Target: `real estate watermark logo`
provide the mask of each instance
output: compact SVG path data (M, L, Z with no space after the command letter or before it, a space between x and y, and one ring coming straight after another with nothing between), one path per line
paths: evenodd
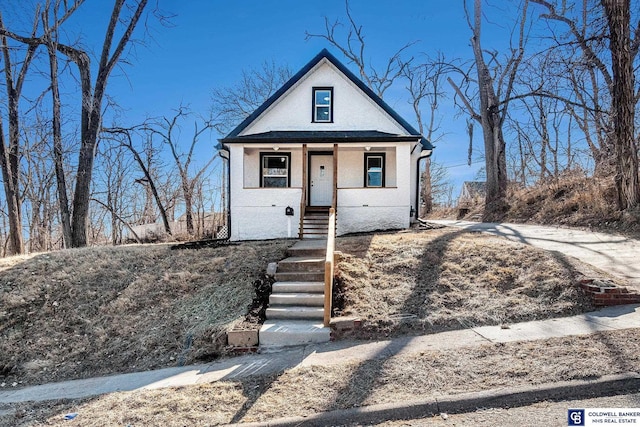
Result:
M568 412L568 426L585 426L585 410L583 409L569 409Z
M580 426L589 427L615 424L636 425L640 426L640 408L585 408L581 409L568 409L567 416L567 425L571 427L576 426Z

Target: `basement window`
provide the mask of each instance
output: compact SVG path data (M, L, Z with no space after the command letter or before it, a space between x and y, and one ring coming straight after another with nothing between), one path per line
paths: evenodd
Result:
M290 153L269 154L265 153L261 153L261 187L272 188L285 188L290 186Z

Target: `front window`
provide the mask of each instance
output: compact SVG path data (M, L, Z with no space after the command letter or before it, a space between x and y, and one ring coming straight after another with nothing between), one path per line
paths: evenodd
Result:
M333 88L313 88L313 122L333 122L332 112L333 113Z
M365 154L365 187L384 187L384 176L385 158L384 154Z
M261 175L262 179L262 187L282 188L289 187L290 183L290 153L283 153L281 154L261 154L261 159L262 171Z

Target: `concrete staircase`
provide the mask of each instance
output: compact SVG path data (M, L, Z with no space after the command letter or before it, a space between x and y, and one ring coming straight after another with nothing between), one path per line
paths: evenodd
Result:
M324 342L330 341L330 329L323 326L324 304L324 268L326 245L326 240L312 239L298 241L289 251L289 257L279 262L277 270L275 275L276 279L270 299L269 307L266 311L266 320L259 333L260 346L270 348Z

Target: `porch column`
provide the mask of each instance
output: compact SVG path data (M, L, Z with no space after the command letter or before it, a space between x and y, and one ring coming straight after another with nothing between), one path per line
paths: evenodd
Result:
M303 144L302 149L302 186L300 206L300 214L299 235L299 239L302 239L303 235L303 229L305 210L306 206L307 188L307 177L308 151L307 144Z
M337 190L338 168L338 144L334 144L333 147L333 186L332 205L331 207L337 210Z

